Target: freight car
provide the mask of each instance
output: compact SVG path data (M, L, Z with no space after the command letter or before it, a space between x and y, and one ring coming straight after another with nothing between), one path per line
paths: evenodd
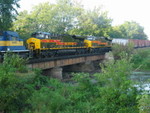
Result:
M111 50L110 49L111 46L109 42L112 41L107 38L99 37L90 36L86 37L88 36L69 35L58 35L45 32L36 32L32 34L32 37L27 40L28 49L31 51L33 57L51 57L63 55L73 55L78 54L93 53L105 51Z
M149 47L150 47L150 41L149 40L145 40L133 39L123 39L119 38L117 39L118 38L112 40L112 44L116 44L127 45L128 43L132 43L135 49L136 48Z

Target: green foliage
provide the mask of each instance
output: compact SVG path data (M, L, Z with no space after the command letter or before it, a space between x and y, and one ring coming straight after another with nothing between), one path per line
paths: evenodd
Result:
M137 97L137 90L133 87L131 82L128 78L129 74L130 76L131 69L132 69L129 61L127 57L123 56L122 55L122 59L120 60L115 61L115 64L113 61L111 62L106 63L105 66L101 65L103 74L99 74L95 75L98 79L99 82L102 83L103 87L99 87L99 91L100 97L97 99L95 107L96 110L94 111L101 111L101 113L120 113L124 112L124 113L128 112L133 113L138 113L136 95Z
M17 13L16 7L17 9L19 7L18 2L21 0L0 0L0 31L3 30L8 30L11 26L12 28L12 23Z
M30 100L29 101L29 102L32 106L32 110L27 111L29 112L44 113L46 112L55 113L56 113L60 111L64 108L65 108L66 105L68 100L66 98L65 100L65 95L68 93L66 88L65 88L64 84L63 84L57 80L53 79L52 79L50 80L49 81L49 86L45 87L44 86L39 90L34 91L32 96Z
M150 111L150 95L146 94L142 95L140 98L138 108L139 106L139 113L149 113Z
M139 70L149 70L150 68L150 58L149 60L150 56L150 52L149 48L147 49L139 49L135 52L131 61L134 65L133 64L134 69Z
M67 110L72 111L76 113L80 112L83 113L88 113L93 112L94 102L95 98L96 99L98 95L98 90L97 86L92 79L89 74L85 73L76 73L75 75L74 73L74 78L73 78L77 83L75 85L72 93L69 97L71 103L67 109Z
M21 11L17 17L17 20L13 22L13 26L12 29L17 32L18 32L22 39L26 39L30 37L32 32L36 31L34 29L33 31L34 27L32 26L31 22L32 24L32 21L35 21L31 19L32 17L31 18L27 11L23 11L22 13ZM33 27L33 29L31 28Z
M31 112L36 112L40 113L47 112L56 113L54 112L67 113L89 113L93 112L110 113L127 113L125 112L134 113L138 113L137 103L137 99L136 99L138 92L133 86L131 82L128 78L129 75L132 68L126 56L122 56L122 59L115 62L108 62L104 65L100 66L102 67L102 73L100 74L95 74L93 78L89 74L85 73L75 73L73 79L75 82L71 84L66 84L54 79L50 79L46 87L43 86L40 90L35 90L29 102L33 108L26 111Z
M80 7L77 7L76 4L72 3L71 0L58 0L57 4L51 4L47 2L42 4L40 4L34 7L33 8L32 12L29 13L26 11L21 12L17 18L17 19L14 23L13 29L16 31L18 31L21 36L26 39L27 39L32 32L39 31L49 32L54 33L63 34L67 32L67 31L73 27L75 19L74 19L80 12Z
M93 105L92 100L94 100L95 95L98 90L96 92L97 87L95 87L91 81L90 76L86 74L82 73L78 73L73 75L75 76L74 80L76 80L76 83L70 84L66 84L54 79L50 79L46 87L44 86L39 90L34 91L32 97L27 101L31 104L32 108L25 111L28 112L33 112L42 113L49 112L54 113L58 112L63 113L73 113L84 112L82 113L92 112L92 108L94 107L90 107Z
M131 57L134 50L133 46L134 47L135 46L131 43L129 43L126 45L114 44L112 47L112 52L114 56L115 59L120 59L121 54L124 52L126 55L127 53L127 57L130 58Z
M34 95L37 95L33 92L36 92L44 87L48 87L48 78L40 75L41 71L37 69L33 71L29 70L23 73L20 73L21 70L21 72L23 71L19 68L26 64L25 63L24 59L23 59L16 55L10 53L6 53L4 57L4 61L3 64L0 65L0 101L0 112L17 113L27 111L32 108L34 108L34 106L31 106L29 99L30 100L32 96L32 93L34 98ZM24 67L27 69L25 66ZM55 99L54 97L53 99Z
M83 9L81 5L76 2L74 2L70 0L58 0L56 4L45 3L41 4L38 5L33 8L32 12L29 13L26 11L21 12L14 23L13 28L16 31L25 39L27 39L32 32L39 31L49 32L61 34L67 33L71 34L80 35L85 35L104 36L108 36L107 33L110 28L111 28L111 24L112 20L107 16L107 12L102 11L102 9L98 8L91 11L87 11L84 9Z
M121 59L114 62L106 62L105 65L101 65L102 69L102 73L95 74L94 76L90 76L89 74L85 73L74 73L73 82L71 83L64 83L58 80L42 76L40 70L34 70L34 72L27 73L25 76L24 74L20 75L14 73L17 69L16 70L17 65L9 60L12 59L11 56L5 58L5 65L1 65L0 78L0 111L5 112L15 113L21 112L30 113L34 112L39 113L43 113L47 112L54 113L97 113L101 112L102 113L138 113L137 102L140 98L136 99L138 91L133 86L131 82L128 78L130 74L131 69L132 69L130 64L129 59L126 54L122 54ZM139 100L139 107L143 105ZM11 69L4 69L9 67Z
M115 38L119 38L134 39L147 39L147 36L144 32L144 28L137 23L133 21L129 22L130 21L126 21L126 22L123 23L125 24L120 24L122 25L112 27L112 29L108 32L110 33L108 33L110 37Z
M30 81L31 80L33 76L31 77L27 76L27 75L23 77L17 75L15 72L17 69L13 66L17 66L13 64L15 63L9 62L8 64L8 61L12 60L11 57L11 56L6 58L6 56L5 55L4 64L0 65L0 97L0 111L8 112L12 113L17 112L22 112L23 108L28 105L27 102L26 103L28 97L30 97L32 90L32 88L28 85L28 81Z
M4 59L3 66L7 68L5 69L16 69L16 71L22 72L26 72L27 71L27 67L24 65L27 63L27 59L24 59L19 56L19 55L11 53L8 53L4 55Z
M108 36L107 33L110 28L111 28L111 23L112 21L109 17L108 19L107 12L103 12L101 8L95 8L95 9L90 11L86 11L86 10L81 13L81 15L78 15L77 18L77 22L74 29L72 29L68 32L71 34L78 34L84 36L84 35L88 36L86 35L99 36L106 36L106 37Z
M144 28L137 23L133 21L130 22L128 21L121 25L117 26L111 26L112 20L108 15L108 12L104 11L103 11L101 7L93 9L94 10L85 10L82 6L81 4L76 1L70 0L57 0L56 4L51 4L48 2L40 4L34 7L30 13L26 11L20 12L21 13L17 16L17 20L13 22L13 30L18 32L21 36L22 38L26 39L31 36L29 35L33 32L37 31L52 32L50 33L65 34L81 35L84 36L91 35L100 37L101 36L116 38L138 39L147 39L147 35L144 32Z
M26 81L30 81L31 77L29 78L24 79L24 78L16 76L15 74L11 72L7 72L7 74L4 72L0 72L0 93L1 91L0 96L0 111L10 112L14 113L12 112L20 112L26 107L24 106L28 106L27 100L30 96L32 91L32 87L30 87Z

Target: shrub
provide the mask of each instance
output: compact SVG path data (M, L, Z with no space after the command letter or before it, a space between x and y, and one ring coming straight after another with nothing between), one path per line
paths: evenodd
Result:
M95 111L98 111L102 113L123 113L121 112L128 113L126 112L134 113L138 113L136 95L137 97L138 91L132 85L132 83L128 78L132 69L132 64L131 66L130 62L127 57L123 56L120 57L123 57L119 60L108 62L104 65L101 65L102 69L102 74L98 74L94 75L96 76L99 83L103 84L103 86L101 87L99 87L99 98L97 98L95 106Z
M27 67L24 65L27 63L27 59L24 59L19 56L19 55L11 53L6 53L4 56L3 66L7 68L7 69L11 69L9 68L13 69L12 68L17 70L15 71L23 72L27 72Z
M132 54L134 50L134 46L133 43L129 43L126 45L114 44L112 47L112 52L114 56L115 59L120 59L121 54L120 56L120 54L123 52L127 54L129 58L130 57L131 57Z
M16 76L14 72L7 72L7 73L3 71L0 71L0 93L1 91L0 96L0 111L9 112L11 113L16 112L22 112L24 108L28 105L26 101L27 101L27 100L30 96L32 91L32 87L29 86L27 81L31 81L29 79L27 80L24 79L17 76ZM2 69L1 67L0 69Z
M15 55L5 54L3 64L0 65L0 111L4 112L8 112L13 113L22 112L25 107L28 106L27 100L30 96L33 89L31 85L29 85L32 80L34 77L33 75L29 74L29 73L23 76L18 76L18 74L16 74L16 70L17 72L21 68L19 67L23 67L24 64L20 64L24 62L24 60Z
M138 49L134 54L131 61L134 65L133 66L135 70L149 70L150 68L150 58L149 60L150 56L150 50L148 49Z
M150 95L146 94L145 94L141 96L138 103L140 104L138 104L139 110L140 112L138 113L149 113L150 111Z
M45 87L45 86L42 87L38 90L36 90L34 91L32 97L27 101L31 104L32 108L33 109L28 109L27 112L45 113L49 113L47 112L53 113L57 113L63 110L67 104L68 101L65 95L68 93L65 87L64 88L64 84L59 81L55 79L51 79L50 81L49 79L49 85Z

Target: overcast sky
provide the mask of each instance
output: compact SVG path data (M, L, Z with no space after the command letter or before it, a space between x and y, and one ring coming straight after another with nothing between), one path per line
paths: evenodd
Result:
M99 6L103 5L103 9L108 11L109 12L108 15L110 17L113 19L113 25L116 25L124 23L124 21L135 21L145 28L145 32L148 36L150 40L150 37L150 4L150 0L77 0L79 1L83 4L86 9L91 9L95 7L95 6ZM20 11L25 10L31 10L31 9L33 6L43 2L49 1L51 3L55 3L55 0L20 0L20 2L19 2L21 6Z

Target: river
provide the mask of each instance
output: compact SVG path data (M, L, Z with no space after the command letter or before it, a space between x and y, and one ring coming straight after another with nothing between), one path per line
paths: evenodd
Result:
M150 72L132 72L131 77L130 75L130 79L134 82L134 86L138 88L139 90L143 90L145 92L150 94Z

